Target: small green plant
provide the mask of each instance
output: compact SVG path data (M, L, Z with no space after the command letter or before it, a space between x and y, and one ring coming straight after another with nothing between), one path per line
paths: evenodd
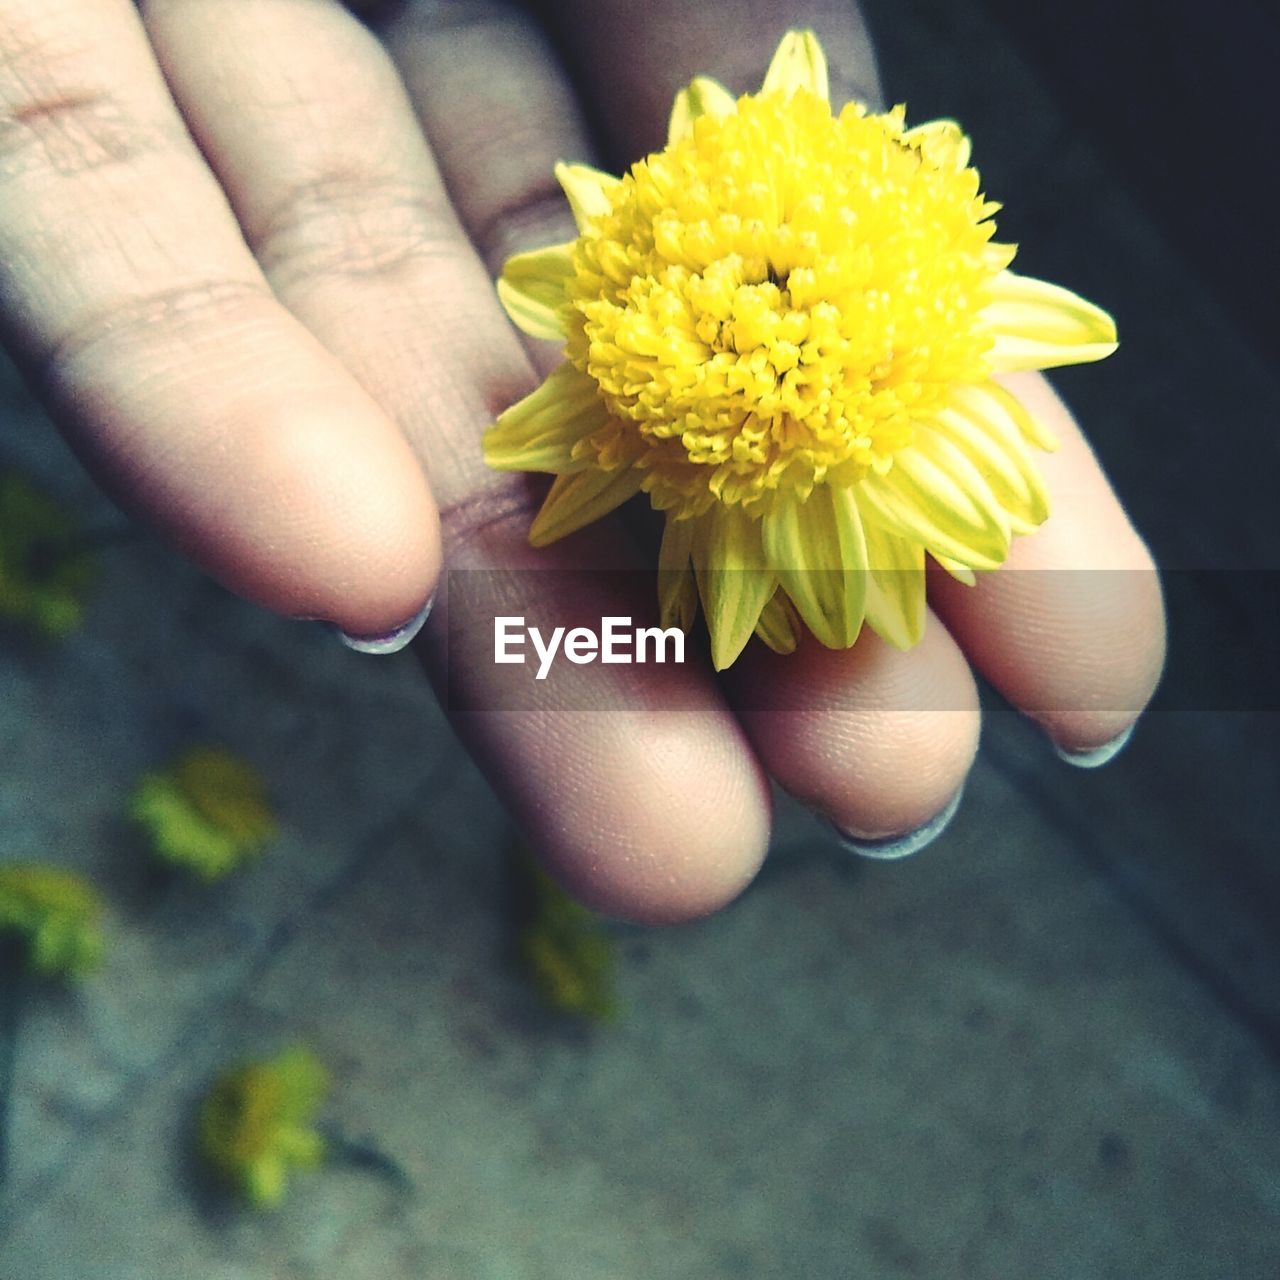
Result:
M0 618L22 626L51 641L62 638L79 627L83 618L83 600L94 574L89 545L69 512L19 473L0 471Z
M308 1048L294 1045L270 1059L240 1064L218 1076L199 1108L197 1124L199 1153L223 1182L255 1208L277 1207L286 1193L290 1170L318 1167L326 1153L326 1140L314 1127L314 1120L330 1089L330 1077L326 1068Z
M16 862L0 865L0 936L26 972L42 977L75 978L98 966L104 949L100 922L104 909L96 890L83 877L63 869L36 862Z
M7 1180L9 1165L9 1132L18 1040L23 1011L34 979L72 980L85 974L100 964L105 945L102 930L103 903L90 883L75 873L38 862L11 862L0 865L0 1186Z
M219 746L199 745L188 750L169 769L145 774L134 787L127 813L145 831L152 853L162 861L188 871L208 883L224 877L261 851L277 833L277 825L261 778L252 765Z
M614 1020L618 1012L614 988L615 946L599 918L564 892L526 853L520 860L530 885L530 915L518 938L520 958L536 988L551 1007L565 1014L592 1021Z

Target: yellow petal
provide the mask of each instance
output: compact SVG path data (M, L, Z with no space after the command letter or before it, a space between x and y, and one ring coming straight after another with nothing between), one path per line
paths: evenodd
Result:
M1055 453L1057 449L1057 437L1011 391L997 383L980 383L951 388L950 400L971 417L980 417L987 429L1000 434L1002 439L1020 439L1047 453ZM1036 476L1044 483L1037 467Z
M972 568L995 568L1007 557L1009 533L1006 517L984 479L956 447L923 427L916 433L928 446L913 445L897 453L888 476L867 475L859 487L859 500L888 530L921 543L926 549L944 554Z
M1009 517L1011 530L1027 534L1044 522L1049 513L1049 495L1040 472L1027 447L1017 423L1008 411L1006 399L1012 399L993 386L961 386L953 388L946 405L929 420L929 426L961 450L980 472Z
M776 576L766 567L759 520L748 517L737 506L713 509L696 522L693 552L696 577L710 634L713 665L718 671L727 668L737 658L755 630L761 614L777 585Z
M925 599L924 553L918 542L895 535L871 520L864 521L864 534L868 553L869 575L866 598L866 621L880 637L898 649L907 650L917 644L923 633L926 616Z
M1041 280L1004 271L991 282L993 299L982 312L982 323L993 333L995 342L988 356L994 372L1041 369L1100 360L1117 350L1115 322L1105 311L1068 290Z
M909 145L918 145L925 158L940 168L949 169L957 172L968 166L971 155L971 141L957 122L948 118L923 123L903 133L903 141Z
M676 95L669 121L668 146L675 145L691 132L695 121L703 115L723 115L733 111L736 106L736 101L731 93L714 79L699 76Z
M677 626L686 631L693 625L697 608L697 590L691 567L691 558L695 523L693 519L678 520L669 515L666 520L659 556L658 585L660 621L663 628Z
M799 620L791 603L783 591L777 590L761 612L755 633L773 652L786 655L794 652L798 644Z
M1055 452L1059 447L1059 442L1038 417L1031 413L1013 393L995 381L981 384L981 390L984 394L986 412L1007 415L1024 441L1043 452Z
M622 467L612 471L590 469L557 477L530 529L529 540L534 547L545 546L604 516L634 495L639 489L639 471L632 467Z
M826 57L816 36L812 31L790 31L784 36L775 53L765 77L761 92L768 93L778 91L790 95L802 88L829 102L829 83Z
M984 267L991 272L1002 272L1009 266L1016 256L1018 245L993 241L988 241L981 250Z
M930 553L937 564L956 580L969 587L976 585L977 578L973 570L947 557L934 553Z
M618 178L587 165L559 162L555 167L555 174L568 200L579 231L586 230L592 219L606 215L611 211L610 193L621 183Z
M516 255L507 260L496 286L499 298L512 321L524 332L536 338L555 340L565 338L566 331L560 308L564 301L565 285L573 270L571 252L572 246L571 242Z
M762 521L763 541L768 562L812 634L827 648L847 648L855 642L863 621L866 583L866 550L861 521L852 490L820 484L805 502L781 502Z
M556 368L536 390L502 413L484 436L482 444L485 461L495 469L561 473L579 470L582 465L572 459L572 447L579 440L608 423L608 412L599 397L595 383L567 362Z

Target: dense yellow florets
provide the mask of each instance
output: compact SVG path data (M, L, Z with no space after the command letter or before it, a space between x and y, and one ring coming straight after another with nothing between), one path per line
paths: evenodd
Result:
M912 436L912 421L941 403L951 385L986 379L990 335L976 320L989 298L988 283L1006 263L989 251L994 206L981 199L977 172L932 151L927 140L905 137L901 110L875 116L852 104L834 118L825 100L802 90L741 98L732 112L702 115L684 138L635 165L610 194L610 211L589 224L573 248L573 274L567 284L568 359L596 382L614 420L577 444L574 455L604 467L639 465L655 507L698 515L717 501L758 514L769 509L774 494L805 498L817 483L853 484L873 469L883 474Z

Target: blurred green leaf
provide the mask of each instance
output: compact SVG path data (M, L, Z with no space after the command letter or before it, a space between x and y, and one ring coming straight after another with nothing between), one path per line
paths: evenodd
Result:
M95 575L91 558L82 540L76 520L63 507L17 472L0 472L0 617L24 626L47 639L60 639L79 627L83 618L83 598Z
M87 880L73 872L36 862L0 863L0 934L20 944L26 969L40 976L75 978L99 965L105 945L99 921L105 911L100 897Z
M191 748L167 770L145 774L136 785L129 803L128 814L146 833L153 853L163 861L184 868L207 882L223 878L259 852L278 832L261 777L249 763L220 747L204 745Z
M530 883L531 916L519 936L519 955L533 982L549 1005L561 1012L592 1021L610 1021L619 1014L615 993L615 945L599 918L564 892L526 853L521 860Z
M221 1179L254 1207L267 1208L278 1206L286 1191L290 1169L316 1167L325 1155L325 1141L312 1124L330 1089L330 1072L308 1048L294 1045L270 1059L237 1065L216 1078L198 1113L198 1144L202 1156Z

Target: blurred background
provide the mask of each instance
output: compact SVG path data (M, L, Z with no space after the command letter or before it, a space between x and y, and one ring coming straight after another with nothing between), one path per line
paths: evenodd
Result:
M84 626L52 645L0 628L0 859L41 858L87 873L109 902L104 966L75 987L39 989L16 1024L9 1167L0 1201L2 1280L365 1280L588 1280L894 1277L1089 1278L1280 1277L1280 872L1275 859L1280 746L1275 647L1280 386L1267 319L1276 288L1265 95L1280 28L1274 8L1243 0L1136 21L1095 0L1045 9L1004 0L867 0L888 94L916 119L960 119L1023 271L1067 284L1119 317L1118 357L1058 380L1168 576L1173 628L1170 677L1125 755L1095 774L1063 766L1037 732L991 699L982 753L956 824L928 854L898 866L851 862L814 819L783 800L767 871L739 902L709 921L663 932L609 924L616 1016L599 1021L558 1011L540 995L518 946L523 873L512 869L513 831L453 739L409 655L362 660L311 627L278 621L230 597L147 536L99 550ZM346 1157L298 1177L278 1211L239 1210L196 1171L192 1111L221 1067L306 1042L333 1073L323 1123L350 1145ZM281 829L263 858L209 889L150 870L123 812L137 779L195 741L221 742L259 770ZM120 524L10 373L4 374L0 467L40 483L92 530Z

